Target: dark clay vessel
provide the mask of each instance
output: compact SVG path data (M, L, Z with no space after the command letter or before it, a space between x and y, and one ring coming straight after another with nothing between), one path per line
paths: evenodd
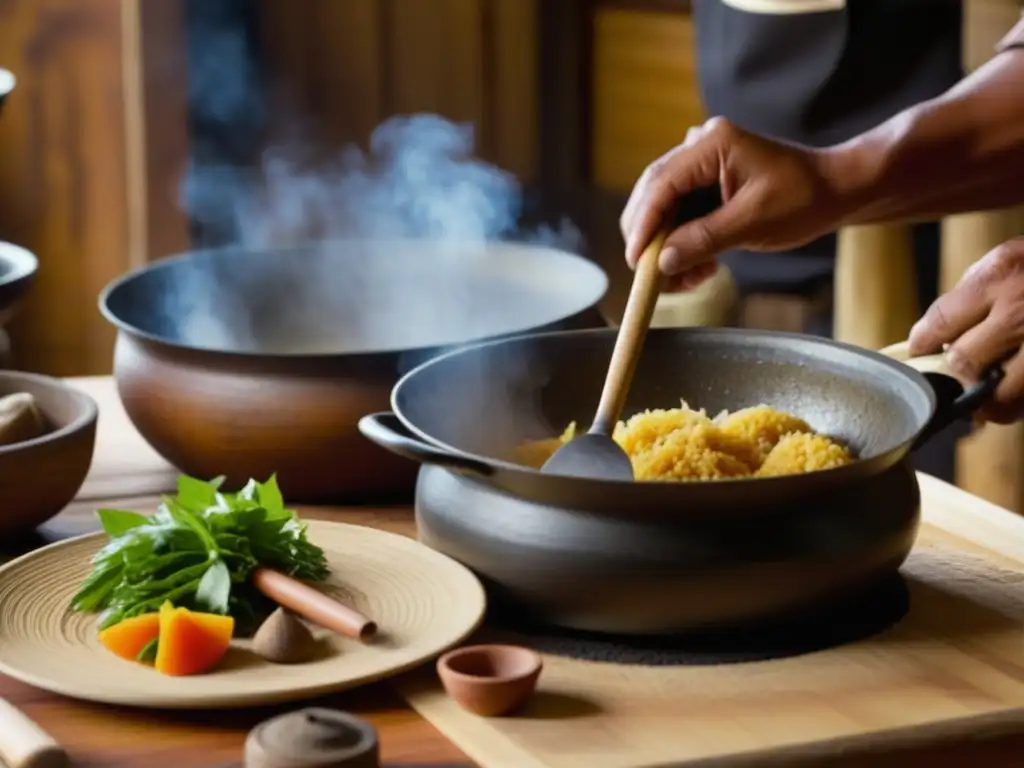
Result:
M361 415L388 407L391 388L402 374L439 353L475 341L533 330L604 325L596 308L608 285L604 271L584 258L557 250L502 242L471 250L415 241L364 243L344 241L289 249L255 251L233 248L199 252L162 260L116 280L104 291L99 303L106 318L118 328L113 372L127 415L150 445L179 470L202 479L226 475L228 489L275 473L287 498L297 504L371 500L412 493L417 465L366 441L356 428Z
M681 400L712 413L766 404L805 419L816 430L847 443L858 459L840 468L802 474L692 482L640 482L588 479L543 473L508 458L520 442L559 434L570 421L587 424L616 338L613 330L548 333L484 344L435 358L404 377L394 389L391 413L365 416L360 427L370 439L424 464L417 483L416 508L421 540L469 566L489 584L493 597L558 626L612 633L669 633L751 626L815 608L894 574L911 549L919 523L920 492L907 460L914 447L987 400L998 383L998 370L965 392L953 378L937 373L923 374L892 357L815 337L733 329L655 329L649 332L623 416L649 408L675 408Z
M0 371L0 396L24 392L32 395L49 428L46 433L34 439L0 447L0 488L3 494L3 503L0 507L0 540L28 533L59 513L72 501L82 487L91 465L95 447L98 407L93 399L58 379L32 373Z
M856 490L822 494L786 508L756 507L717 519L680 510L674 520L639 506L616 515L593 514L582 508L548 506L522 500L441 468L424 466L417 485L416 516L420 540L470 567L484 581L493 600L544 622L576 629L619 634L675 633L751 626L812 610L879 582L897 570L911 550L919 527L920 496L916 478L907 464L901 464Z

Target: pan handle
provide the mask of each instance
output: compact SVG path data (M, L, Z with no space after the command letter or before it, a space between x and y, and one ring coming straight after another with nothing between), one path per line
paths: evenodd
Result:
M912 357L909 350L909 341L903 341L881 349L880 353L913 368L927 377L937 395L938 405L933 418L918 437L913 447L917 448L952 423L968 417L992 397L1006 373L999 362L990 366L979 382L966 389L959 385L942 354Z
M367 438L378 445L398 455L420 463L442 467L454 471L473 474L485 477L492 475L495 470L490 465L472 458L448 452L432 446L410 434L395 414L391 412L381 412L363 416L358 423L358 429Z

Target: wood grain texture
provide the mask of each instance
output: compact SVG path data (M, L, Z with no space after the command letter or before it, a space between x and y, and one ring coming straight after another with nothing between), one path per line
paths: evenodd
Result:
M0 127L0 237L32 249L41 259L36 284L10 329L18 367L60 375L108 372L114 332L96 311L96 295L110 279L153 254L180 247L187 231L183 216L174 212L174 179L182 161L185 135L183 70L168 65L164 55L182 41L171 21L177 1L140 6L141 0L6 0L0 8L0 50L4 50L4 64L18 76L18 91L7 101Z
M920 315L917 299L915 259L910 226L878 224L844 228L838 233L834 282L834 339L875 349L906 339L911 327Z
M489 106L484 132L488 137L487 147L490 159L501 167L515 174L524 185L534 184L539 179L540 101L539 5L542 0L486 0L485 17L487 28L490 32L490 45L485 45L484 53L489 59L488 87L485 93Z
M281 109L277 119L286 130L301 122L325 140L327 150L354 143L364 147L374 128L390 116L433 112L457 122L471 123L476 130L477 154L514 173L526 184L538 174L539 137L538 118L539 59L537 34L538 0L438 0L428 3L399 0L302 0L292 3L262 0L260 6L263 47Z
M607 768L631 765L762 767L786 765L956 766L976 761L993 766L1012 766L1024 741L1024 670L1020 660L1024 621L1024 521L930 477L921 476L925 520L917 546L902 571L911 593L911 614L889 631L852 645L789 659L738 665L678 667L608 666L547 655L535 706L517 718L484 721L467 715L441 693L433 673L426 670L399 683L412 705L486 768ZM961 742L1008 734L1015 736L994 747L967 746Z
M602 189L628 193L644 168L659 156L682 141L690 127L701 124L705 118L696 73L693 21L687 14L597 8L593 16L592 111L592 182Z
M823 715L794 720L795 699L768 684L772 681L785 688L774 664L718 668L725 674L699 673L710 680L706 686L674 686L660 673L643 672L651 687L617 693L612 706L619 712L634 712L628 722L641 725L646 710L642 704L645 690L663 691L684 716L671 719L666 728L692 734L687 750L713 740L714 730L700 725L735 706L745 706L768 734L806 733L810 726L840 730L853 722L875 721L903 708L930 715L936 708L961 711L995 705L1024 686L1024 672L1019 671L1020 630L1009 641L1002 634L1022 605L1019 577L1010 575L1007 588L988 593L988 604L963 607L972 583L958 567L978 555L1005 574L1022 571L1022 520L943 482L922 475L929 541L964 552L945 572L955 577L953 585L930 592L945 602L927 616L932 625L957 630L937 658L925 658L901 677L897 705L880 704L870 684L888 665L866 653L860 657L874 678L829 675L829 664L808 656L816 671L790 679ZM246 730L280 710L248 710L243 712L158 714L86 705L57 697L0 677L0 695L14 702L70 750L75 766L149 766L157 762L187 767L238 764ZM488 740L481 766L602 766L590 758L597 744L614 751L638 741L615 730L589 728L579 718L539 720L511 718L498 722L456 716L442 727L466 746ZM144 446L128 423L116 417L116 390L108 377L73 382L96 398L101 407L99 455L105 457L107 499L79 500L41 529L33 541L4 542L8 556L21 549L96 529L94 511L100 504L146 510L156 504L155 492L166 489L166 480L145 491L132 490L152 481L152 466L132 459ZM348 710L369 719L379 731L386 765L469 765L469 759L382 684L325 700L326 705ZM959 768L966 765L1017 766L1024 740L1012 734L985 739L957 739L954 730L942 728L953 743L930 747L892 743L884 754L849 755L826 762L830 766L868 766L882 768ZM415 535L409 508L302 509L304 515L367 525L407 535ZM556 673L542 678L544 686L580 684L564 671L576 664L548 661ZM592 675L600 693L618 690L617 680L633 673L618 667L615 675ZM997 661L1012 652L1003 669L1015 679L1008 681L976 661L982 655ZM540 752L559 754L555 762L538 762L519 745L524 738ZM433 696L430 676L408 678L409 690ZM936 680L946 693L938 699L913 698ZM829 697L823 693L846 679L855 692ZM922 642L904 632L896 635L911 650ZM729 730L729 738L750 739L749 727ZM729 768L771 763L728 761ZM116 483L118 461L123 468L121 486ZM763 692L748 700L752 687ZM507 758L524 756L523 761L510 763ZM586 728L584 740L573 735ZM822 765L818 758L804 765Z
M260 4L263 54L271 75L276 107L284 112L277 115L277 130L293 129L297 119L307 115L313 117L329 142L342 143L365 140L384 115L385 85L383 24L385 19L379 0L302 0L292 3L264 0Z
M24 711L68 750L75 766L113 768L170 764L184 768L240 765L245 736L250 728L290 707L252 709L233 712L220 712L213 716L208 712L155 713L81 703L43 692L0 675L0 695ZM147 448L120 409L113 381L108 376L74 380L74 384L97 399L101 411L96 460L86 488L92 490L92 498L81 498L41 528L36 536L17 542L0 542L0 561L46 543L97 530L95 509L105 506L144 510L153 509L160 499L155 494L172 489L175 473ZM378 729L385 766L443 766L471 768L467 758L397 697L387 684L381 683L320 700L316 703L349 711L369 720ZM408 536L416 535L411 510L402 507L382 508L300 510L300 514L372 527Z
M436 112L456 121L482 126L485 118L484 77L484 7L480 0L435 0L429 3L411 3L400 0L389 0L386 33L389 37L388 110L391 114L410 114L422 112ZM481 136L479 141L485 155L489 146L488 136Z

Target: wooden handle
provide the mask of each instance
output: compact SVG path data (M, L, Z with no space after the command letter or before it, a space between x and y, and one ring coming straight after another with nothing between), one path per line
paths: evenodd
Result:
M955 377L949 367L943 354L934 354L925 356L911 357L909 347L909 341L902 341L880 349L880 353L905 364L921 373L935 373L947 376Z
M658 262L663 243L668 234L668 230L661 230L641 255L636 268L634 278L616 340L608 371L591 432L610 435L621 414L660 292L662 280Z
M68 756L58 743L24 714L7 701L0 699L0 758L11 768L64 768L69 765Z
M374 622L315 588L279 572L260 567L253 573L253 583L262 593L280 605L306 619L341 635L365 641L375 635L377 627Z

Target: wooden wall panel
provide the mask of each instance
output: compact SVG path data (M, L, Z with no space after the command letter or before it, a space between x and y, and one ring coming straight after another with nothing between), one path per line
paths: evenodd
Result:
M286 3L279 0L264 0L260 6L263 48L276 90L274 105L284 111L276 116L277 129L293 128L297 116L312 116L330 142L363 141L384 116L383 24L384 16L380 0L296 0Z
M530 181L537 175L539 134L537 105L538 61L536 28L538 0L344 0L261 1L260 10L266 59L282 103L290 102L296 111L280 115L282 123L306 121L318 125L330 144L365 143L373 128L391 115L429 112L476 126L478 154Z
M458 121L466 121L483 128L485 117L484 88L484 3L479 0L433 0L429 3L411 3L404 0L392 0L387 5L388 63L388 109L393 114L407 114L432 111Z
M168 24L168 7L154 15L137 5L143 0L5 0L0 6L0 48L4 65L18 76L18 88L7 101L0 123L0 237L32 249L41 260L38 280L11 328L16 366L63 376L109 372L114 333L96 309L97 295L109 280L163 248L173 248L184 242L184 217L174 218L171 160L146 174L147 157L185 144L179 137L149 143L148 132L176 130L167 113L178 102L172 90L155 88L149 100L141 97L148 89L142 56L152 38L144 23L158 17ZM169 201L150 216L149 198ZM181 138L186 130L183 113L177 127ZM125 23L138 26L126 32Z
M702 123L705 118L697 81L692 20L687 14L600 8L594 14L593 27L592 100L592 183L605 190L628 193L647 164L684 139L688 127Z
M489 0L489 24L491 44L489 50L491 66L489 101L492 106L489 120L485 127L491 159L500 166L514 173L526 184L535 183L539 177L539 148L540 132L539 73L540 59L538 33L538 0Z

